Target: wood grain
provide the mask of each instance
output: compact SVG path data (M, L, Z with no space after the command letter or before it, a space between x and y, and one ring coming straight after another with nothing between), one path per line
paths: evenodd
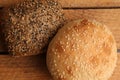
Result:
M67 21L69 21L77 19L81 19L85 18L88 19L92 19L102 23L103 24L107 25L108 27L112 32L115 37L117 44L117 46L120 50L120 9L81 9L83 10L79 9L74 10L76 9L66 9L68 10L64 10L65 15L67 19ZM6 53L5 45L3 41L1 41L2 37L0 37L0 52L4 52L5 51ZM1 35L1 31L0 33Z
M0 7L6 7L7 5L7 7L12 4L15 4L24 0L0 0Z
M29 80L27 79L32 80L52 80L52 79L47 69L45 57L45 55L34 56L26 57L20 57L16 58L9 56L1 55L0 58L0 80ZM118 54L118 59L117 66L114 72L112 78L111 76L110 80L119 80L120 72L120 54Z
M57 0L60 4L61 2L62 7L118 7L119 6L120 8L120 0L68 0L70 1L66 0ZM22 1L20 0L0 0L0 6L4 6L15 3L19 1Z
M19 57L15 58L10 56L4 55L0 55L0 80L29 80L27 79L32 80L50 80L51 78L51 77L47 69L46 64L45 55L34 56L28 57Z
M116 7L120 6L120 0L68 0L70 1L66 0L58 0L62 5L64 7Z

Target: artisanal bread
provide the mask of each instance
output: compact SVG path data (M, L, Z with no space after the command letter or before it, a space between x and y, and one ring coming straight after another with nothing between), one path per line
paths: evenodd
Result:
M109 80L107 79L111 76L116 65L117 57L116 44L112 34L105 26L97 22L92 20L88 20L84 19L85 20L77 20L69 23L60 29L56 35L50 43L48 48L47 55L47 65L50 72L53 77L54 80Z
M56 1L52 0L24 0L24 2L14 5L9 8L5 8L3 14L4 14L2 28L3 28L3 32L6 43L6 44L8 47L8 51L12 54L16 56L22 56L35 55L43 52L47 46L52 37L54 36L57 31L62 25L64 22L64 18L61 7Z

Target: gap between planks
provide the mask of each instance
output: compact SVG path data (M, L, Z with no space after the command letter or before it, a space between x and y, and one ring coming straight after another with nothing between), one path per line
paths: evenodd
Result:
M73 10L80 9L120 9L120 6L111 6L107 7L62 7L62 9L75 9Z

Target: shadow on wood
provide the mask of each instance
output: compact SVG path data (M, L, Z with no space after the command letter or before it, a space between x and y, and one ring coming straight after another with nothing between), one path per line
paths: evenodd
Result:
M51 78L51 77L47 69L46 62L45 53L44 55L40 55L25 57L18 57L4 56L5 55L1 56L0 57L0 80L29 80L27 79L32 80L50 80Z

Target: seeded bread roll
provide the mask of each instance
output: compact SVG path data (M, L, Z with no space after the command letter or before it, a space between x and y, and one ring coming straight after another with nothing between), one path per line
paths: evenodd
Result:
M3 14L4 14L2 28L3 26L3 32L6 43L6 44L8 47L8 51L12 54L16 56L22 56L35 55L43 52L47 46L52 37L54 36L57 31L62 25L64 21L64 18L61 7L56 1L50 0L24 0L24 2L14 5L9 8L5 8Z
M83 19L85 20L77 20L69 23L60 29L56 35L50 43L48 48L47 55L47 65L50 72L53 77L54 80L109 80L107 79L111 76L116 65L117 57L116 44L112 34L111 33L105 26L95 21L89 20Z

